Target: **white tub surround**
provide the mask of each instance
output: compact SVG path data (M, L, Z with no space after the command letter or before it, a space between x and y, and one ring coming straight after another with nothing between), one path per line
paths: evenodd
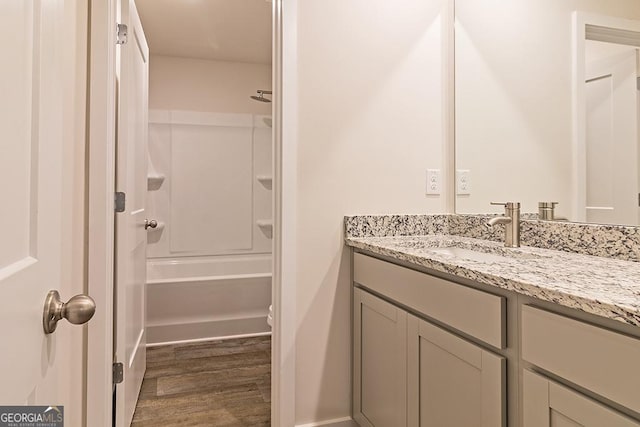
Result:
M264 226L272 221L271 182L264 177L271 177L271 130L260 115L155 110L150 112L149 138L150 172L148 179L148 203L150 217L158 221L158 227L148 232L148 341L153 345L168 343L270 333L267 322L268 308L271 303L271 229Z
M148 257L155 258L261 253L271 253L271 233L259 224L271 220L271 186L264 181L264 177L271 176L271 129L263 121L264 116L245 114L224 114L178 111L152 110L150 114L149 144L150 158L150 169L148 201L150 216L165 224L165 229L150 231Z

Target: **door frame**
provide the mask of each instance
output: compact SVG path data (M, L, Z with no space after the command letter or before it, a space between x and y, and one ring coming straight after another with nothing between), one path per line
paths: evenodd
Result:
M587 115L586 106L586 89L584 83L586 79L586 64L585 51L587 39L636 46L640 49L640 21L575 11L573 15L572 89L573 133L573 158L572 191L574 195L572 217L578 222L586 222L586 119ZM601 27L594 31L590 27Z
M273 109L273 168L274 174L273 197L273 213L274 223L272 263L272 298L273 308L272 351L272 383L271 426L293 427L295 423L295 393L296 339L297 319L296 315L297 233L297 148L298 124L297 27L298 0L273 0L273 58L272 56L274 102Z
M112 380L114 303L114 244L115 232L114 221L116 106L116 0L90 0L88 95L88 135L87 172L88 182L87 266L88 292L96 302L97 309L93 319L88 325L86 359L87 388L86 392L87 418L84 424L99 427L110 427L112 422L112 400L113 384Z
M86 364L87 384L86 396L87 418L84 424L99 427L110 427L112 418L112 378L114 319L114 215L116 116L116 26L119 0L90 0L88 112L88 199L87 206L88 218L87 255L88 293L96 300L97 309L87 332ZM272 333L272 426L293 427L295 423L296 260L297 102L297 0L273 0L273 85L274 95L273 116L273 165L274 169L273 210L274 225L272 298L274 309L274 321Z

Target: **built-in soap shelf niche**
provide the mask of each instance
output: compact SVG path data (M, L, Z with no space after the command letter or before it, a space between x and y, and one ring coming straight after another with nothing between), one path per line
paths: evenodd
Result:
M272 238L273 232L273 221L271 220L258 220L257 219L256 224L268 238Z
M260 228L267 237L272 238L273 232L273 221L271 220L261 219L256 221L256 225ZM272 190L273 177L270 175L257 175L256 177L257 181L261 183L267 190Z
M256 179L266 188L270 190L272 189L272 185L273 177L269 175L257 175Z
M152 174L147 177L148 190L150 191L154 191L159 190L165 180L166 176L159 174Z

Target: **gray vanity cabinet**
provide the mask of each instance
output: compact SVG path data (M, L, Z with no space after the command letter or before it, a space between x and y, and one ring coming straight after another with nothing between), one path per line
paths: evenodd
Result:
M558 384L542 376L528 370L523 371L523 427L639 427L640 423L624 416L591 399L584 396L577 392Z
M635 329L623 328L613 322L526 296L457 283L360 253L353 254L354 311L354 418L362 427L504 427L508 424L514 427L640 427L640 335Z
M640 340L634 337L529 305L522 305L521 310L521 354L523 360L532 366L532 370L543 370L564 381L578 386L587 393L597 398L601 397L636 412L640 411ZM587 426L640 426L637 421L633 421L588 397L563 387L537 374L525 370L523 385L524 414L525 426L582 425ZM536 417L543 416L543 406L552 416L548 424L540 424Z
M407 357L407 312L356 287L354 294L354 384L353 406L354 418L362 427L406 427Z
M413 315L409 315L407 323L408 357L408 426L413 427L460 427L495 427L505 425L506 408L505 387L506 359L458 337Z
M353 417L363 427L428 427L498 427L506 425L506 358L486 350L483 342L500 349L505 347L505 302L503 297L483 292L361 254L354 254L354 264L353 375ZM471 338L463 339L452 331L459 331ZM417 316L435 320L431 323Z

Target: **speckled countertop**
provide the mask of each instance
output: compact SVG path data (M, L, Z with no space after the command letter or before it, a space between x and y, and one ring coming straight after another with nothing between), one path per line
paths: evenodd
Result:
M532 247L506 248L500 243L466 237L442 234L418 236L366 237L346 236L345 241L348 246L478 282L508 290L632 325L640 327L640 263ZM434 248L460 248L500 256L482 260L464 255L433 251Z

